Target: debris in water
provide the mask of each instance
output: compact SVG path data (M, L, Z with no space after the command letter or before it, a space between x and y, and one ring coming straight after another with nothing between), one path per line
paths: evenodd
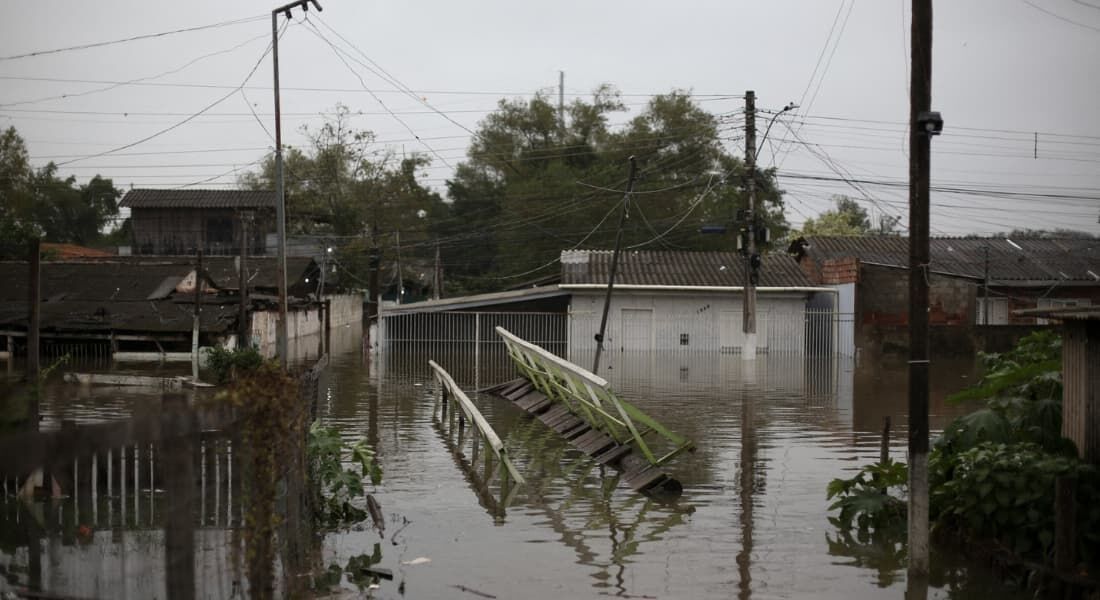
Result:
M413 566L430 563L432 559L425 557L418 557L414 559L409 561L402 561L401 565Z
M497 596L483 592L461 585L453 585L453 587L461 591L467 592L484 598L496 599Z
M384 531L385 525L385 520L379 505L372 494L367 494L367 508L374 525L381 535Z

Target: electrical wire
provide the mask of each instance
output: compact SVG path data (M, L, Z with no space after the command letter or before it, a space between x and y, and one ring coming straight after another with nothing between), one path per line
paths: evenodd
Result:
M101 152L61 162L57 166L63 166L76 162L107 155L139 145L160 136L186 124L212 108L218 105L239 91L251 78L272 49L273 45L269 43L267 48L260 56L239 86L190 116L168 127L135 141ZM286 24L279 33L280 37L286 30Z
M115 40L91 43L54 49L36 51L27 53L0 57L0 61L14 60L47 55L102 47L142 40L151 39L173 35L254 22L266 18L266 14L257 16L203 25L129 37Z

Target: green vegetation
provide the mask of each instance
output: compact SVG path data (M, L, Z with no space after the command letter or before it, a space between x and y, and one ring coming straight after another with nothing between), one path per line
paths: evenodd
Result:
M1062 405L1061 340L1054 332L1044 331L1025 336L1011 352L982 355L986 373L976 385L951 397L952 401L984 401L985 407L953 421L936 442L929 457L930 514L933 532L999 545L1029 559L1049 563L1054 535L1054 491L1056 478L1067 476L1077 479L1078 556L1088 565L1100 560L1100 475L1095 467L1080 461L1073 443L1061 436ZM905 496L904 468L891 464L868 466L854 478L833 480L828 489L828 498L837 498L830 508L841 513L831 520L845 536L849 530L887 535L904 525L905 505L899 501Z
M230 349L226 349L220 346L212 346L206 355L207 367L213 374L217 383L225 383L235 379L237 375L256 370L262 366L265 360L258 350L250 347Z
M0 135L0 258L26 258L28 240L39 237L48 242L94 245L107 242L104 230L118 214L117 202L123 192L114 187L111 180L96 176L84 184L78 184L74 176L63 178L58 175L58 167L52 162L39 169L33 169L25 142L12 126Z
M444 258L448 295L489 290L552 273L561 250L576 247L589 249L610 248L615 237L617 208L622 200L630 155L636 158L639 175L631 214L623 239L627 248L704 250L729 249L735 244L732 236L701 236L698 228L705 223L735 226L737 211L746 207L745 167L727 145L728 116L710 114L683 90L655 96L622 127L612 127L611 119L627 109L616 89L603 84L587 99L578 97L559 112L556 100L540 93L531 99L505 99L479 123L466 154L446 184L448 202L426 186L425 175L437 157L432 152L408 155L377 147L373 133L352 127L356 115L339 105L321 129L304 131L311 141L307 148L289 148L285 156L289 223L291 231L332 238L337 263L357 286L368 280L369 248L381 248L381 265L392 264L399 255L407 273L420 273L432 268L437 246ZM788 231L774 170L756 171L757 212L776 240ZM269 158L258 172L243 176L241 184L251 189L270 189L275 167Z
M831 198L836 204L836 208L822 212L816 219L810 218L805 221L799 234L803 236L845 236L884 235L893 234L898 218L883 215L877 227L873 226L871 219L866 209L862 207L854 200L847 196L841 195L836 195Z
M336 429L322 426L319 422L314 422L309 429L308 452L311 472L317 492L317 502L314 508L315 519L319 525L330 528L351 525L361 522L369 516L367 510L356 505L360 502L368 502L363 484L364 479L369 479L373 485L378 485L382 478L382 471L375 459L373 450L368 447L364 438L346 445ZM351 468L345 467L350 462Z

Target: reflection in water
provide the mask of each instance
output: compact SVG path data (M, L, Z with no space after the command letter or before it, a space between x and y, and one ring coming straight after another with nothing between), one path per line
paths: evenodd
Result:
M337 354L318 405L322 419L349 439L368 438L386 474L376 493L390 523L402 523L383 540L373 531L331 532L323 541L324 565L389 569L402 587L383 581L376 598L456 597L455 589L472 590L502 598L625 597L698 598L763 597L899 598L907 587L903 565L892 561L899 547L868 548L861 541L838 538L826 517L825 484L877 459L881 416L890 415L896 424L892 443L895 456L904 455L905 366L823 357L762 357L747 363L738 355L611 354L606 378L626 400L699 443L697 452L679 457L667 467L684 485L678 504L665 505L634 493L547 427L502 400L470 395L503 440L525 478L502 521L446 447L433 423L427 360L436 359L467 391L486 387L516 376L501 347L485 342L477 354L416 347L390 348L375 358L362 354L358 331L332 332ZM62 499L57 509L41 503L37 519L20 502L6 499L0 537L0 565L27 581L33 574L46 588L80 597L163 597L166 504L163 484L148 477L148 449L127 448L123 465L119 450L99 457L96 473L112 468L110 489L105 475L96 478L100 500L87 504L92 492L79 488L78 499ZM204 440L195 463L196 486L208 486L195 497L195 594L222 599L234 593L232 527L238 526L240 493L232 439ZM51 386L44 407L48 428L59 428L61 418L87 422L148 412L150 391ZM962 560L934 552L931 597L1013 596ZM944 404L941 398L968 382L974 365L939 363L933 366L933 428L965 409ZM8 528L12 521L42 523L43 534L28 537L26 527ZM87 542L73 533L86 522L96 523ZM328 582L354 589L345 577Z

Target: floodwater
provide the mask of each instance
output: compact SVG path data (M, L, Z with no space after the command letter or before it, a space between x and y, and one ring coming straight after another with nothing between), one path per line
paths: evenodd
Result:
M906 381L904 361L769 357L744 362L738 354L605 354L601 372L621 396L696 443L698 451L675 458L665 469L683 484L682 497L665 504L637 494L541 424L501 399L470 394L502 439L527 481L503 507L494 485L487 490L475 484L467 457L454 455L440 426L434 421L428 358L448 369L464 389L475 390L515 376L498 347L476 357L450 354L446 349L394 348L373 359L363 356L354 331L333 338L337 347L318 407L321 420L340 429L347 439L366 438L378 453L385 477L373 491L386 519L383 533L364 527L327 535L321 545L323 563L343 566L359 554L380 556L377 566L394 572L372 592L377 598L846 598L901 598L906 588L904 552L900 545L864 544L842 537L828 521L825 487L832 478L850 476L861 466L878 459L883 417L892 417L891 453L904 460ZM149 507L122 532L103 526L82 544L46 543L48 568L40 583L48 592L86 597L148 597L163 589L163 537L155 527L160 493L151 485ZM232 523L232 499L220 495L218 509L229 517L205 516L196 545L196 596L216 598L234 594L225 523ZM62 418L116 417L143 410L143 393L52 387L42 408L50 428ZM947 549L935 548L929 598L1025 597ZM931 426L937 430L966 409L946 404L943 397L974 380L974 363L934 363L931 405ZM25 584L29 549L0 544L0 568L12 582ZM342 587L355 592L356 586L345 579ZM592 357L573 357L584 366Z

